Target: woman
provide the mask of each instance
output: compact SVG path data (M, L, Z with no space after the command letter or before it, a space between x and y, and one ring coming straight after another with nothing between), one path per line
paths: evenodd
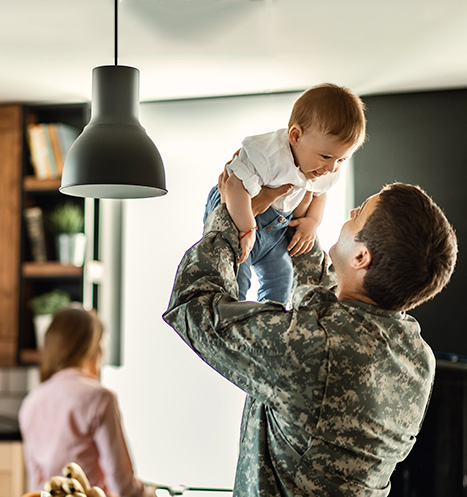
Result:
M57 313L46 334L40 368L41 384L24 399L19 415L20 428L23 439L30 489L41 489L50 477L61 474L62 468L69 462L76 462L82 467L91 484L101 487L108 496L131 497L154 496L156 487L144 484L135 478L130 457L122 428L117 398L114 393L102 386L99 381L102 353L103 325L96 313L76 306L70 306Z

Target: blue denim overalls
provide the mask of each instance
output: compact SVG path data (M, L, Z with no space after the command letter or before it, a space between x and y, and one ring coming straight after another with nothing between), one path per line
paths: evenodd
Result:
M287 304L292 284L293 270L292 262L287 249L288 242L286 236L288 224L292 217L293 212L287 213L282 212L270 207L266 211L256 217L257 226L256 239L254 246L247 260L238 266L237 280L239 287L239 300L245 300L247 292L251 285L251 267L253 267L259 282L257 301L271 300ZM209 214L220 204L220 194L216 185L211 190L208 196L203 221L204 222Z

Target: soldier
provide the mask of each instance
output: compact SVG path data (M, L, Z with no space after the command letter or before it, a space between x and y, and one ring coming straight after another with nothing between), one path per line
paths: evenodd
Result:
M389 495L391 475L397 463L405 458L414 444L424 417L433 383L435 367L434 355L421 336L417 321L405 312L430 299L444 288L453 272L457 255L457 242L453 229L440 209L420 187L396 183L387 186L351 213L328 257L316 241L310 253L293 258L295 280L292 309L275 302L239 302L236 275L239 244L237 231L224 204L218 206L206 221L204 237L186 253L179 267L165 320L198 355L222 375L248 394L242 421L240 450L233 496L243 497L258 496L381 497Z

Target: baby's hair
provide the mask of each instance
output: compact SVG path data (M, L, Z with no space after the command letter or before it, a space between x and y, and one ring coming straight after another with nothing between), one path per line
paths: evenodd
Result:
M295 102L288 124L289 129L294 125L300 126L305 133L310 127L323 133L337 136L342 143L361 146L365 140L366 134L365 106L362 100L348 88L340 87L330 83L326 83L312 87L304 92Z

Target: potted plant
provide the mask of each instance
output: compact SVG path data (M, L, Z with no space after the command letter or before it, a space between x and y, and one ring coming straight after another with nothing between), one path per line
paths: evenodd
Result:
M30 304L33 314L34 329L35 329L37 348L42 349L44 342L45 334L52 320L54 314L59 310L67 306L71 303L70 295L66 292L61 290L54 290L49 292L41 294L31 299Z
M64 264L72 264L76 266L82 266L84 263L84 259L86 242L86 238L83 232L84 224L84 216L82 207L71 202L67 202L59 206L49 214L48 221L49 227L56 237L56 241L58 260Z

